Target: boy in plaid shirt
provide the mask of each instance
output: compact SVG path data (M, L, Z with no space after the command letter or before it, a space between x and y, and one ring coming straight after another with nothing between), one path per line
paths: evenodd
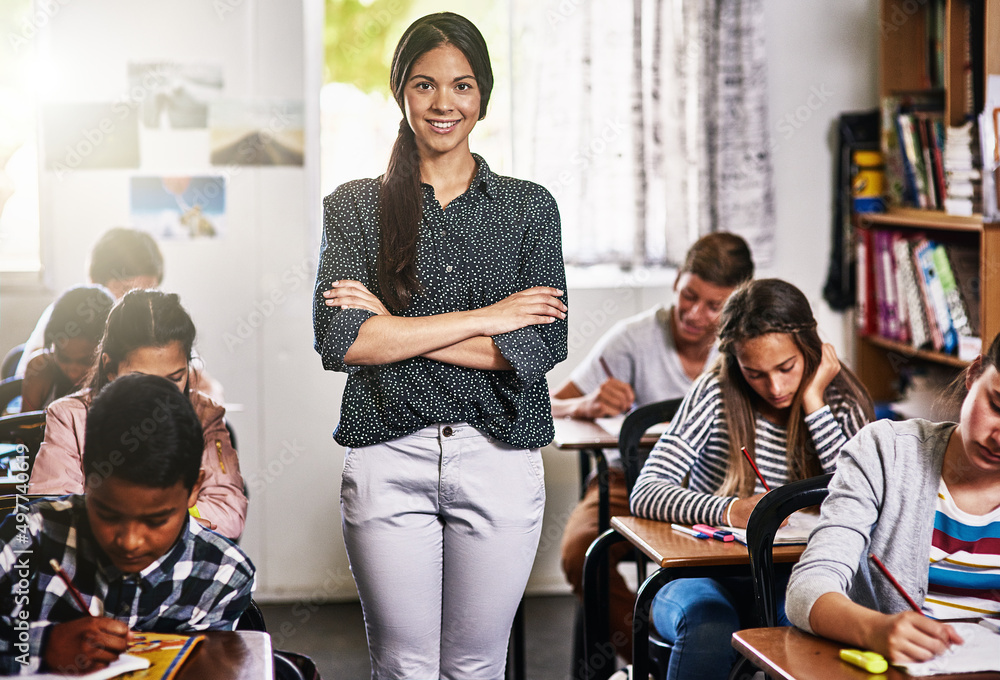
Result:
M32 503L9 515L0 527L0 669L7 673L27 672L41 667L70 673L89 672L106 666L125 651L130 631L183 632L232 629L249 602L254 585L254 567L246 555L227 539L203 527L187 514L199 492L203 443L201 427L188 399L167 379L133 373L114 380L94 399L87 422L84 456L85 494ZM54 558L79 590L89 611L83 612L49 563Z

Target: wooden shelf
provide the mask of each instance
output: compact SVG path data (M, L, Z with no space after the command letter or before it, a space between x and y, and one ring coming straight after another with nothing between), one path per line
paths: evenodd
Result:
M858 336L862 340L882 349L897 353L902 357L911 359L915 358L961 369L965 368L970 363L955 356L934 351L917 349L907 344L891 340L878 336Z
M980 232L984 229L982 215L964 216L950 215L942 211L899 207L891 207L887 213L863 213L859 215L863 226L883 226L902 227L914 229L927 229L969 232Z

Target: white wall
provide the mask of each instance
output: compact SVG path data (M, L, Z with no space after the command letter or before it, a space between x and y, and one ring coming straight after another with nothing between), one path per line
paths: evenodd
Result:
M199 349L212 373L225 385L227 400L245 405L230 415L239 436L243 472L251 486L251 508L243 544L259 568L259 599L337 600L355 597L339 527L338 491L343 452L329 437L338 415L342 376L324 372L311 346L310 293L319 231L315 118L308 118L306 168L245 168L229 177L229 235L218 242L162 244L168 268L164 288L178 292L199 328ZM839 112L875 106L876 0L840 0L834 12L828 3L769 0L765 4L777 191L777 265L760 274L784 277L801 286L815 306L823 335L843 353L848 346L843 318L827 309L820 294L827 267L833 164L831 126ZM64 100L113 98L123 88L125 64L132 59L222 63L228 96L300 98L311 117L319 87L319 27L305 31L301 3L278 0L183 0L171 3L137 3L126 0L95 0L61 6L40 43L59 65L57 76ZM128 170L98 170L42 177L43 226L48 284L53 291L85 279L83 257L98 234L109 226L128 223ZM550 383L560 383L604 328L669 296L669 280L660 279L638 286L585 287L571 282L570 357L550 374ZM557 558L562 526L578 495L576 455L545 449L548 498L546 522L529 589L537 593L566 591ZM254 326L242 344L226 346L225 333L237 334L241 323ZM316 23L319 3L308 0L305 12ZM18 325L30 326L34 319L17 319Z

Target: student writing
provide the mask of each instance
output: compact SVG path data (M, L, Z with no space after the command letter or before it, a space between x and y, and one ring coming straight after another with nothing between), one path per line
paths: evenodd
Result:
M695 382L670 425L645 464L631 496L633 515L677 523L729 524L743 527L765 490L740 449L745 445L772 489L791 480L806 478L832 469L842 445L872 418L871 402L859 381L837 358L832 345L821 343L808 301L798 288L777 278L753 281L737 290L726 303L719 323L719 361ZM651 614L658 633L673 644L667 678L726 678L736 654L729 644L730 634L752 620L752 588L748 577L740 579L679 579L668 584L656 595Z
M661 305L618 323L604 335L561 387L552 394L553 417L569 416L586 419L621 414L632 407L684 396L694 380L716 357L716 327L723 306L735 287L753 277L753 262L745 240L734 234L719 232L702 237L690 248L674 282L675 301L667 308ZM582 598L582 578L585 553L600 531L598 523L599 487L595 476L567 521L561 544L562 566L575 594ZM610 554L609 599L612 640L619 655L631 661L632 617L635 597L615 567L628 552L627 545L616 546ZM628 493L618 449L604 451L608 464L609 509L612 516L630 515Z
M192 320L181 305L177 295L147 290L136 290L126 294L111 310L87 389L54 402L48 407L45 436L32 468L29 489L31 493L59 494L82 493L84 486L82 456L84 445L83 437L90 401L119 376L131 373L145 373L167 378L190 400L201 422L204 435L202 464L207 476L200 488L196 507L204 523L230 538L239 538L244 526L247 504L238 458L225 425L225 408L190 386L190 364L196 332ZM145 432L139 429L128 432L128 444Z
M786 608L790 621L804 630L883 654L894 663L927 661L961 640L952 627L936 619L982 616L1000 617L1000 357L1000 336L962 373L960 385L964 394L958 423L936 423L921 419L893 422L882 420L866 427L844 447L819 522L799 563L793 570L787 589ZM922 611L914 613L901 595L867 557L875 553Z
M201 471L203 432L191 402L167 380L158 376L130 375L115 381L94 398L86 425L84 454L85 494L33 502L18 514L10 514L0 527L0 661L5 672L41 667L66 674L102 669L126 650L130 631L185 632L232 629L249 603L254 584L254 567L244 553L226 538L206 529L187 514L206 475ZM89 609L83 613L49 563L51 559L67 572ZM122 446L122 438L136 423L157 422L134 448ZM30 624L26 644L20 634L25 611ZM17 567L26 558L30 564L25 571Z
M106 321L114 300L108 291L100 286L78 286L65 291L53 305L52 313L45 327L44 348L35 353L28 362L22 385L21 413L44 409L55 400L81 388L93 365L96 350L104 332Z

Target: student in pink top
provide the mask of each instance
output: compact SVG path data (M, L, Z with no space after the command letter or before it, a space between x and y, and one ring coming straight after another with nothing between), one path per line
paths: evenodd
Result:
M55 401L48 408L45 437L33 466L29 486L30 493L59 494L83 493L84 484L82 458L87 412L93 397L118 376L133 373L157 375L169 379L189 398L202 425L204 436L202 467L206 476L192 513L204 525L231 539L239 538L244 526L247 504L238 458L225 425L225 409L203 393L191 388L190 379L195 326L175 295L151 290L135 290L126 294L111 310L87 389ZM132 434L139 441L156 422L135 423ZM131 440L124 438L121 444L128 447Z

